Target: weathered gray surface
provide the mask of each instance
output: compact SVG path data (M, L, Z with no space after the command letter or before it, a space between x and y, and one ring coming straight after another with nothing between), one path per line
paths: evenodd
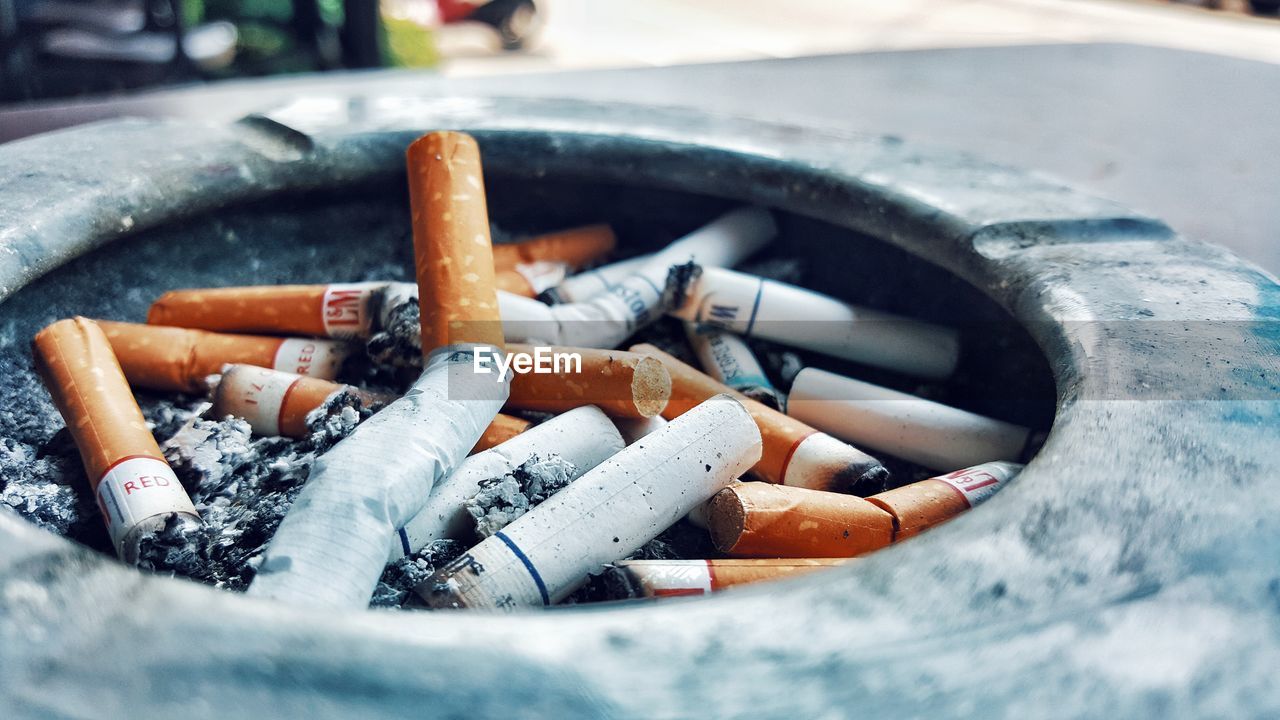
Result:
M1180 239L1159 223L1036 177L952 155L930 154L887 140L632 108L513 100L368 98L282 117L312 133L298 135L264 122L208 127L187 123L125 122L37 138L0 149L0 287L6 295L75 254L143 228L290 187L321 188L398 179L404 144L422 129L451 125L479 132L488 162L537 175L597 177L774 205L875 235L964 277L1026 323L1051 360L1061 399L1058 418L1045 448L1016 483L975 513L847 569L706 601L496 617L467 614L330 614L279 607L185 583L147 578L0 513L0 687L15 714L224 716L241 708L268 705L274 714L345 717L360 713L498 716L1029 716L1076 714L1124 716L1273 715L1280 712L1280 691L1271 674L1280 661L1280 495L1273 493L1280 412L1277 392L1280 295L1275 279L1216 248Z

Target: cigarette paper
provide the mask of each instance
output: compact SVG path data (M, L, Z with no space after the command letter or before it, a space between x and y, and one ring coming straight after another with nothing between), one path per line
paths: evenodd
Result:
M686 335L704 371L713 378L748 397L775 409L780 408L780 396L766 376L763 368L743 339L713 326L685 322Z
M578 268L596 261L612 252L616 244L616 235L608 224L595 224L544 234L515 243L494 246L495 266L499 269L512 268L523 263L554 262Z
M502 476L513 471L536 453L542 456L556 454L572 463L578 469L574 477L580 477L623 448L622 438L611 422L598 408L587 406L570 411L553 418L502 444L467 458L456 470L436 484L426 504L398 533L389 560L393 561L418 550L437 539L474 538L472 520L464 507L465 502L479 491L481 481Z
M236 364L224 367L213 391L211 413L216 417L234 416L246 420L256 435L302 438L308 435L307 415L324 404L334 394L344 391L355 393L367 404L390 401L389 397L368 392L352 386L315 378L250 365Z
M555 287L545 291L542 297L554 304L574 303L587 300L611 289L623 280L636 272L652 259L650 255L643 255L616 262L570 276Z
M586 405L596 405L612 417L647 418L658 414L665 408L671 394L671 377L660 361L646 355L622 351L563 347L541 348L526 345L510 344L507 349L512 355L533 358L555 356L580 359L580 367L556 368L551 372L517 372L512 379L508 407L515 409L560 412Z
M946 470L994 460L1022 460L1031 432L1028 428L994 419L814 368L805 368L794 380L787 408L788 414L847 441L878 450L936 470Z
M472 454L482 452L507 441L529 429L531 423L526 420L508 415L499 413L490 425L485 430L480 439L471 450Z
M549 294L558 301L568 303L585 301L604 291L610 291L627 277L618 275L625 267L633 273L648 265L664 268L692 262L704 267L732 267L758 251L776 235L777 227L772 215L766 209L754 207L742 207L728 212L701 228L675 241L643 262L634 259L613 265L598 269L594 273L572 277Z
M954 370L959 354L958 335L955 330L887 313L857 307L809 290L717 267L706 268L691 290L689 300L672 314L684 320L712 324L748 337L756 337L853 361L929 378L945 378Z
M263 563L248 590L249 594L295 604L354 609L366 607L400 530L423 508L434 484L457 467L505 402L508 383L495 381L501 376L492 364L484 366L485 372L475 372L475 346L441 348L430 355L423 374L405 395L356 427L354 432L316 460L308 479L265 552Z
M634 445L628 447L448 565L415 589L430 606L511 609L559 602L605 564L626 557L750 467L760 456L760 435L746 410L732 397L718 395Z
M849 495L753 482L735 483L717 493L706 506L706 521L712 540L720 551L736 556L753 557L852 557L888 546L894 539L894 518L886 511L865 499Z
M703 595L730 587L764 581L781 579L849 563L849 559L821 558L797 558L793 559L718 559L696 560L628 560L615 563L614 567L623 574L632 597L663 597Z
M990 462L911 484L868 497L867 501L875 504L891 514L895 521L895 541L905 539L945 521L986 500L1021 471L1023 465L1007 462Z
M80 317L56 322L37 333L33 345L36 366L79 450L92 491L98 503L115 550L126 563L137 561L137 540L143 533L161 529L171 514L179 514L198 524L200 519L190 499L163 456L144 419L104 333L94 322Z
M761 460L753 469L753 474L767 482L820 490L844 490L861 486L882 487L889 473L876 459L795 419L739 394L697 370L651 345L643 344L631 347L630 351L655 356L665 365L672 379L672 395L662 415L670 420L686 412L700 402L719 393L731 393L741 401L755 420L763 437L764 448Z
M291 338L216 333L175 327L106 321L97 321L111 344L120 366L131 385L157 390L197 393L206 390L206 377L219 373L225 364L246 364L329 380L335 377L352 348L346 342L325 339Z
M496 287L501 290L526 297L533 298L546 290L555 286L566 278L568 266L564 263L540 261L535 263L522 263L509 268L497 269L495 276Z
M495 289L495 273L479 148L474 139L464 133L441 131L427 134L408 146L407 162L421 322L421 341L424 355L442 347L457 344L476 344L500 347L504 339Z
M236 287L176 290L164 294L149 307L148 324L227 332L295 335L344 339L367 338L371 330L373 296L384 283L368 282L364 283Z

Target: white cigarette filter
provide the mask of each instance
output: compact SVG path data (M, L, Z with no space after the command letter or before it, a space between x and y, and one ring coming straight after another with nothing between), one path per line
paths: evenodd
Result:
M785 578L850 563L853 559L821 558L800 558L794 559L629 560L616 563L615 568L623 574L632 597L666 597L703 595L735 586Z
M398 540L392 545L389 561L393 561L418 550L437 539L458 539L471 537L472 521L463 504L479 491L481 481L509 474L536 453L540 455L557 454L574 465L576 479L624 448L623 438L608 417L595 406L584 406L559 415L486 451L470 456L451 474L437 482L425 506L397 532Z
M684 326L688 340L704 371L717 380L751 398L776 409L781 407L780 395L768 379L763 368L743 338L713 326L686 322Z
M453 345L432 352L421 377L406 394L357 427L353 433L315 461L309 479L282 522L249 589L251 595L304 605L357 609L366 607L390 554L398 532L423 508L435 483L458 466L506 401L509 386L492 363L476 371L473 357L481 346L491 355L502 351L491 346Z
M849 442L893 455L932 469L945 471L995 460L1021 461L1031 433L1028 428L987 417L900 392L814 368L804 368L794 380L787 407L788 415Z
M744 407L730 396L720 394L613 457L480 544L418 586L415 591L432 607L465 607L513 610L518 607L548 605L559 602L606 564L628 556L752 466L760 458L762 436Z
M747 337L755 337L844 359L928 378L945 378L953 372L959 357L958 333L953 329L851 305L813 291L717 267L707 267L692 288L687 303L671 314L687 321L711 324Z

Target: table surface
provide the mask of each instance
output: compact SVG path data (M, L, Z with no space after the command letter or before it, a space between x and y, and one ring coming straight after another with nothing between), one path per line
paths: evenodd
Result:
M1186 236L1222 244L1276 274L1280 267L1280 65L1195 52L1122 44L1073 44L860 53L762 61L453 79L423 72L379 71L225 83L143 94L125 98L38 106L0 112L0 141L83 122L121 116L180 117L227 121L306 97L375 93L442 94L447 93L558 97L696 107L710 112L896 136L917 144L958 148L993 161L1047 172L1089 192L1111 198L1163 219Z

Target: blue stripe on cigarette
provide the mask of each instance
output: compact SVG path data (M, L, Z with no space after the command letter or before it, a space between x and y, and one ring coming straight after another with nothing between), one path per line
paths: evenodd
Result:
M408 556L412 554L412 551L409 539L404 528L399 528L398 533L401 542L404 555Z
M735 376L727 384L736 389L758 387L772 389L772 385L768 379L762 375L756 374L751 375Z
M764 284L763 277L759 282L759 286L755 297L751 314L743 336L750 336L753 328L761 301Z
M537 586L541 596L544 606L550 605L549 596L545 584L537 571L531 562L519 547L502 532L500 531L494 535L503 541L524 565Z

